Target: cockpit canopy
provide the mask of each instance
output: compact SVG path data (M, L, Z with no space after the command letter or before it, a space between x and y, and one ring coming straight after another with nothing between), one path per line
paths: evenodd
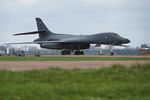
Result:
M120 36L116 33L112 33L112 37L115 37Z

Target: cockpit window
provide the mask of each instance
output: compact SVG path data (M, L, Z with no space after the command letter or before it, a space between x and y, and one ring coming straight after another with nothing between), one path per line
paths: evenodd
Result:
M113 33L112 36L114 37L119 36L117 33Z

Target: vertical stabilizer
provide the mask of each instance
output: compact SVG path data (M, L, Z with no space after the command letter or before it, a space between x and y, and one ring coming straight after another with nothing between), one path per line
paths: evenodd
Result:
M40 38L45 37L47 37L49 35L54 34L50 31L49 30L40 18L36 18L36 20L38 31L43 31L43 32L39 34L39 36Z

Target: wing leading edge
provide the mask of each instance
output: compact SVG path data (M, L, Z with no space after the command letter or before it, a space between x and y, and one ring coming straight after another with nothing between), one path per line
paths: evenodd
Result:
M28 35L33 34L37 34L45 32L46 31L34 31L32 32L28 32L22 33L14 34L14 36L21 35Z

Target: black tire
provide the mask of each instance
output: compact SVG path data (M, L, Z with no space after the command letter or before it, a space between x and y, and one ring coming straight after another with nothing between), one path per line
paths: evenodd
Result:
M65 51L63 51L62 50L61 55L65 55Z
M70 55L72 53L70 51L66 51L66 54Z
M68 51L65 50L61 52L61 55L70 55L71 53L72 52Z
M82 51L80 51L80 55L84 55L84 52Z
M84 52L82 51L75 51L74 55L84 55Z
M79 51L75 51L74 55L79 55Z
M110 56L113 56L114 54L114 52L110 52Z

